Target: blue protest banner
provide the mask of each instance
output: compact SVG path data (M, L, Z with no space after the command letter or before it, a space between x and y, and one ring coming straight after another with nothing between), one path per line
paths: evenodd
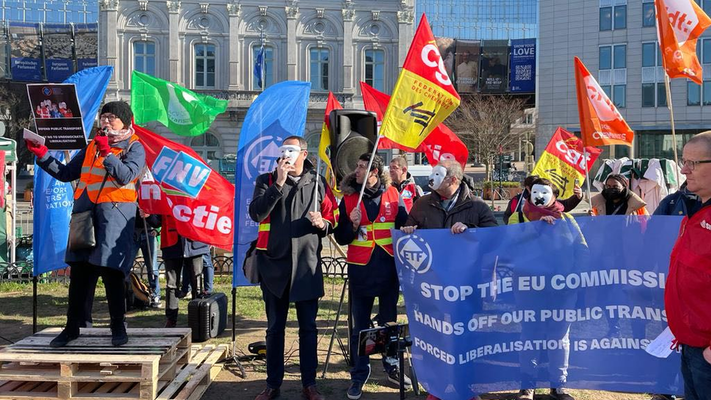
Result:
M33 236L34 276L66 267L64 260L68 238L68 229L73 203L73 191L71 183L58 182L35 164L34 187L34 209L33 228L34 232L41 233ZM107 66L102 66L81 71L69 77L64 83L75 83L85 130L85 137L89 137L89 130L93 127L96 116L110 78L113 72L113 67ZM50 153L60 161L64 160L64 152L56 151Z
M474 229L455 236L448 230L418 230L410 236L393 230L395 256L409 320L413 360L419 380L429 392L442 399L465 400L478 394L496 391L558 387L646 393L680 393L683 387L679 374L679 356L675 353L665 360L645 353L645 347L665 329L664 290L670 253L678 231L680 217L615 217L581 217L579 225L562 219L551 225L539 221L503 227Z
M515 93L531 93L535 92L536 56L536 39L516 39L511 41L510 83L510 92Z
M306 82L286 81L271 86L258 96L249 108L240 133L235 176L235 220L236 224L234 250L233 287L251 285L243 275L242 266L246 252L251 242L256 239L258 224L249 218L248 209L254 190L255 179L261 174L275 170L277 160L280 156L279 148L284 138L294 135L302 137L305 127L311 83Z

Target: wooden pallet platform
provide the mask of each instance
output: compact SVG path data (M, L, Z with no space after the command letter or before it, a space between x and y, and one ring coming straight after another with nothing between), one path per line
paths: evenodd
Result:
M80 338L59 349L49 347L49 341L61 331L55 327L38 333L0 351L0 399L42 399L46 400L93 399L131 400L176 399L198 399L222 367L217 361L225 356L228 347L224 345L191 346L191 329L128 329L129 341L125 346L115 347L110 344L111 337L109 329L82 329Z

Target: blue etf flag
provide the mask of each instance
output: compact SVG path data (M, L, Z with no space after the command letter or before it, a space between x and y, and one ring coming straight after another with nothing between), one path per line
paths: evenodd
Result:
M305 128L311 83L295 81L284 81L268 88L256 98L247 112L239 137L235 178L236 182L235 217L236 227L235 231L233 281L233 287L249 285L242 271L243 260L250 244L257 236L258 224L249 217L248 210L253 195L255 179L261 174L275 170L277 160L280 156L279 148L283 140L289 136L302 136Z
M444 400L467 400L480 393L536 388L571 388L642 393L681 393L684 387L679 376L679 354L673 353L667 358L656 358L644 350L668 325L664 305L664 291L671 249L676 239L681 217L579 217L578 225L568 220L558 220L552 225L540 221L493 228L472 229L462 234L453 235L449 230L417 230L412 236L393 229L393 242L398 273L405 300L412 344L412 356L418 379L428 392Z
M73 207L73 190L71 184L58 181L45 172L35 164L34 187L34 212L33 227L35 234L33 238L34 275L37 276L43 273L66 267L64 260L68 239L68 230L71 212ZM86 137L88 137L106 90L110 78L113 72L113 66L100 66L81 71L69 77L64 83L71 83L75 84L84 124ZM53 151L49 153L60 161L64 161L64 152L58 151Z
M264 64L264 53L265 49L262 45L256 58L254 68L254 74L257 79L257 84L259 88L263 88L263 84L262 80Z

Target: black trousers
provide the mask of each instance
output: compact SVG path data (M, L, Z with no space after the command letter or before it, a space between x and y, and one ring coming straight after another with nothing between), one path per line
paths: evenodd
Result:
M96 266L86 262L71 263L70 273L69 300L67 318L67 328L72 331L78 331L80 326L85 326L85 321L91 321L91 307L93 303L94 291L100 275L105 287L112 327L116 324L123 323L125 315L125 275L123 271L107 267Z
M262 282L261 287L266 308L267 320L266 342L267 346L267 387L275 389L282 385L285 369L284 360L285 338L285 330L289 307L289 298L288 291L280 298L271 293ZM316 318L318 310L318 299L294 302L299 326L299 356L302 387L308 387L316 384L317 354L317 335Z
M192 297L197 299L197 278L202 274L203 262L202 254L196 257L169 259L165 259L164 262L166 278L166 318L170 321L177 322L179 299L177 295L180 286L180 282L183 267L188 268L193 272L190 274L192 293Z

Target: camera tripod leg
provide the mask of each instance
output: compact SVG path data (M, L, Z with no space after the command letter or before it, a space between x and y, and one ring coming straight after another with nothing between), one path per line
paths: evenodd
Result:
M337 337L339 345L347 364L349 359L347 349L343 343L337 331L342 309L345 296L346 290L348 283L347 277L344 281L341 295L339 303L331 337L323 370L321 376L322 379L325 378L326 374L330 361L330 357L333 349L334 341Z
M405 399L404 378L404 355L406 348L402 345L402 341L398 339L398 348L399 370L399 385L400 399L403 400Z
M410 353L409 348L406 348L408 363L411 375L410 374L413 387L413 390L416 396L420 396L419 384L415 370L412 362L412 358Z
M227 366L228 365L233 365L237 366L243 379L246 378L246 374L245 370L236 354L236 291L236 287L232 287L232 338L231 355L226 357L223 359L218 361L218 363L223 363Z

